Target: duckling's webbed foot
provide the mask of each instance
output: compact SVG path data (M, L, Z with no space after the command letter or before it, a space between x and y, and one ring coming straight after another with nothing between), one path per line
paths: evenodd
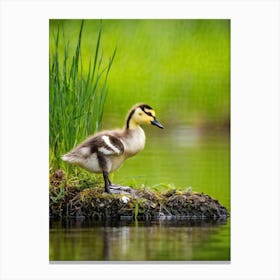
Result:
M112 184L111 186L110 184L110 192L114 194L134 194L134 192L130 187L126 186L124 186Z
M107 171L103 171L103 175L105 186L105 192L110 193L111 193L110 191L110 187L112 184L109 178L109 175Z

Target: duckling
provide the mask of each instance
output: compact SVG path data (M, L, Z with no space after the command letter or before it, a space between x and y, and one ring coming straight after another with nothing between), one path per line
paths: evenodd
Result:
M144 131L141 127L141 125L154 125L162 129L163 127L161 123L156 119L154 110L149 105L143 104L137 104L131 108L126 118L125 127L121 129L102 131L91 136L85 140L70 152L62 156L62 160L81 167L93 173L102 173L105 185L104 186L105 192L110 193L110 186L113 186L109 178L109 174L119 168L127 158L134 156L139 152L144 149L145 143L145 135Z

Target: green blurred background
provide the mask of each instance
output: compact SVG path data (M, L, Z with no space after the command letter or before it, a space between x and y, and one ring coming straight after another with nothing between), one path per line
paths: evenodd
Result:
M205 20L105 20L85 20L81 46L82 70L86 76L90 60L94 58L96 41L101 23L102 33L100 49L105 63L112 54L117 45L116 54L109 75L107 86L107 94L102 123L102 129L110 129L123 126L127 112L135 103L145 102L154 108L165 129L161 130L155 127L144 128L147 136L147 142L145 150L133 158L128 160L121 169L112 175L115 183L134 185L146 185L159 190L172 187L183 189L191 186L193 190L207 193L219 199L225 206L230 207L230 20L223 19ZM69 45L69 54L75 53L80 28L81 20L50 20L50 53L54 52L55 46L55 37L58 25L63 34L63 42ZM62 54L64 50L62 43L58 50ZM58 104L54 106L53 110L61 110Z
M105 107L105 112L113 111L119 116L125 115L129 107L138 102L142 101L152 105L157 111L163 115L165 122L172 124L185 123L203 123L220 124L228 121L230 113L230 20L102 20L103 29L101 43L101 48L104 58L109 57L117 45L117 53L110 73L108 91L108 96ZM82 42L82 53L84 69L87 69L88 63L94 56L96 39L101 20L85 20ZM81 20L51 20L50 25L50 35L56 32L58 23L63 28L65 37L69 42L70 53L75 51ZM114 125L120 126L119 119L106 119L106 113L104 123L110 122ZM50 50L54 47L53 36L50 36Z

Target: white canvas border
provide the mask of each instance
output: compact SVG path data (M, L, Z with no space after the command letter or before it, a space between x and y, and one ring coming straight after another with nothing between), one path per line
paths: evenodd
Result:
M279 279L279 136L279 1L256 1L126 1L7 1L1 1L1 187L0 200L1 227L0 279L9 279L135 279ZM48 257L48 86L48 18L231 18L231 69L232 73L231 88L231 134L231 211L232 243L230 264L152 264L141 265L137 264L123 265L113 264L101 265L69 264L59 265L49 264Z

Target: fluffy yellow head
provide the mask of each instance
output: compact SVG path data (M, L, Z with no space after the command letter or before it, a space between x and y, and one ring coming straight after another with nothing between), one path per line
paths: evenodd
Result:
M155 111L148 105L144 104L141 104L134 106L131 110L128 116L126 125L126 129L136 127L140 125L150 125L150 124L158 126L159 128L163 128L163 127L157 120L155 116Z

